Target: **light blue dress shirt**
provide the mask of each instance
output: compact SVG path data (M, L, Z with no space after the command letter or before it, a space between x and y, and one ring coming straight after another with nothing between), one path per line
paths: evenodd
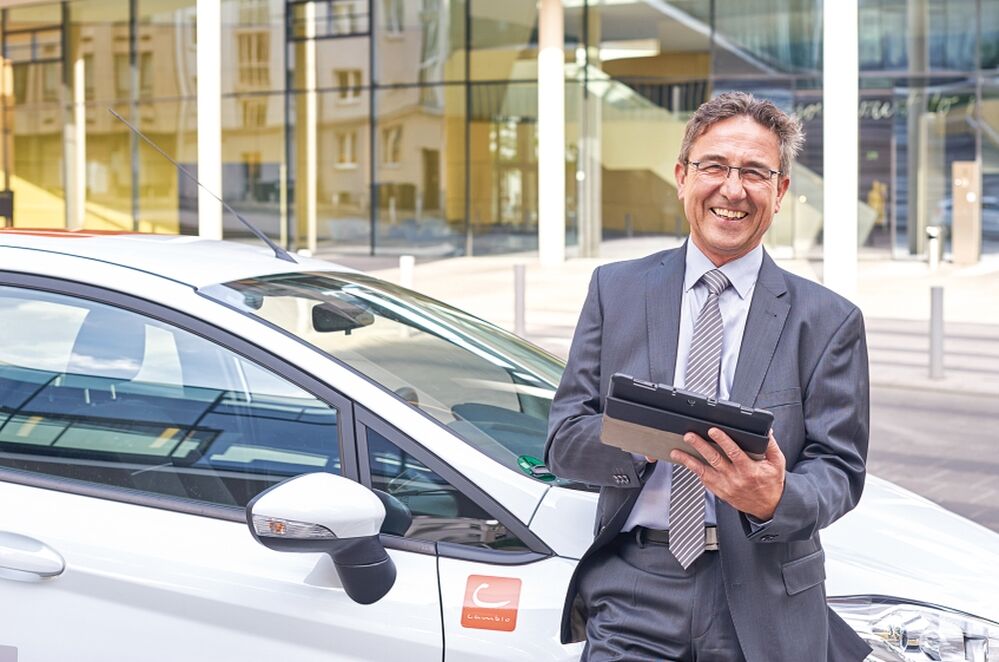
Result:
M763 257L763 246L758 246L746 255L719 267L732 284L720 294L719 303L724 326L718 399L728 399L731 390L748 313ZM686 264L681 305L676 367L674 374L674 385L683 388L689 350L695 322L708 296L708 286L698 282L705 273L717 267L688 239L686 243ZM628 531L637 526L659 529L669 529L668 507L673 463L659 461L651 468L653 472L643 487L640 495L621 531ZM714 494L706 490L706 523L712 525L716 523Z

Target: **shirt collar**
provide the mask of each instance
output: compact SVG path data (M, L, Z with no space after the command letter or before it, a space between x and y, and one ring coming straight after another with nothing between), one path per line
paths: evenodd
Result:
M745 299L755 285L763 259L763 248L761 243L745 255L724 265L720 269L728 279L740 298ZM713 264L688 237L686 249L686 259L684 285L684 291L688 292L701 278L705 273L716 268Z

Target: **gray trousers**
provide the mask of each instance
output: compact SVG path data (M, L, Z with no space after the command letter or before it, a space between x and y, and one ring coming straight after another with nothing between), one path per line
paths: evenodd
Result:
M581 661L586 662L626 661L713 662L744 662L726 599L720 561L717 551L707 551L686 570L679 565L666 547L658 544L639 544L631 534L623 534L586 563L579 584L579 593L587 610L586 645Z

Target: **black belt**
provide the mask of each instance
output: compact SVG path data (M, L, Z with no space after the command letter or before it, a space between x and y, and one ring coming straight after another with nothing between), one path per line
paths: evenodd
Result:
M634 537L636 542L641 546L651 544L669 546L669 530L664 530L652 529L642 526L637 526L626 534ZM705 527L705 551L717 551L719 548L717 532L717 527L713 525L709 525Z

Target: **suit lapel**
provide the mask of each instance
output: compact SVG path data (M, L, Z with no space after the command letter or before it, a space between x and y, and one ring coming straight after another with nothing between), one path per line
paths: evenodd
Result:
M659 383L672 384L674 380L685 264L686 242L683 247L665 252L661 262L656 268L649 271L646 278L646 300L649 346L648 350L650 380Z
M747 405L755 402L767 371L771 363L791 305L783 298L787 291L783 274L765 251L748 315L730 396L730 400Z

